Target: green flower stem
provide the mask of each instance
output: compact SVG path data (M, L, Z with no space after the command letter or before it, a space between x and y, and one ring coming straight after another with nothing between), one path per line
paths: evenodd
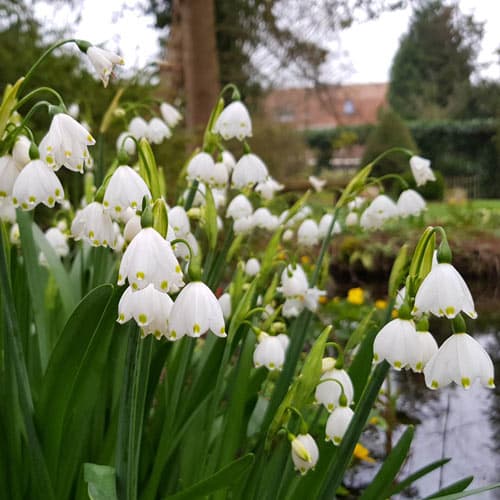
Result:
M22 91L31 77L40 65L53 51L59 47L68 43L77 43L79 40L72 38L70 39L66 39L59 41L55 43L47 49L31 67L25 76L24 81L21 83L18 94L21 94Z
M324 257L329 246L331 242L333 230L337 217L338 208L336 207L333 213L333 217L325 237L322 243L320 254L317 260L312 278L311 279L310 286L313 287L317 284L321 270Z
M186 212L191 208L197 191L198 190L199 182L198 180L194 180L192 184L188 193L188 195L185 202L184 208Z
M415 153L408 149L399 147L394 147L385 151L378 156L372 161L371 160L370 165L374 166L376 164L381 160L390 154L394 153L395 152L399 152L411 157L415 155Z
M12 111L14 111L20 108L27 102L31 99L38 94L43 92L47 92L51 94L56 97L62 107L66 110L66 106L62 97L58 92L50 87L42 86L32 91L25 96L17 102Z
M121 500L138 500L138 493L139 463L147 388L147 382L151 360L153 341L151 336L145 339L141 339L137 328L132 322L126 331L129 335L121 400L118 431L116 459L116 466L118 497Z

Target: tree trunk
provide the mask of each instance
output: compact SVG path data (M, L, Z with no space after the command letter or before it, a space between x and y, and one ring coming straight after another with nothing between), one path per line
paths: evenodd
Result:
M186 123L189 129L194 131L202 129L206 124L216 101L219 91L219 70L216 45L214 0L178 0L182 34L182 60L183 76L186 104Z

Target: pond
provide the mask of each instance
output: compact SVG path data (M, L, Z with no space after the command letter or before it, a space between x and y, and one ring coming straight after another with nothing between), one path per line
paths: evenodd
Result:
M479 317L475 322L470 321L471 332L492 357L495 367L495 390L483 388L477 381L468 391L454 385L433 392L425 387L423 375L407 371L397 372L391 371L390 389L392 394L397 394L396 413L398 421L415 424L415 433L410 454L399 477L403 478L428 464L445 457L452 458L449 463L414 483L412 488L394 499L424 498L444 487L468 476L475 476L469 488L476 488L500 481L500 327L498 290L482 290L479 295L475 287L471 287ZM346 478L346 485L356 489L367 485L380 466L380 459L374 465L363 463L354 468ZM387 444L387 433L371 428L364 433L361 440L375 458L383 458ZM430 325L440 345L449 332L444 333L445 322L438 320ZM500 489L473 496L482 500L500 499ZM393 431L392 440L393 446L406 426L398 423Z

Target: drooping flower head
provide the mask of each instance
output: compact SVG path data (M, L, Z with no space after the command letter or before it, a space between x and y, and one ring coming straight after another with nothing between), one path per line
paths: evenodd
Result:
M268 177L268 169L262 160L256 155L252 153L248 153L241 157L234 168L232 175L232 183L234 187L240 189L253 186L258 183L264 182Z
M89 59L102 81L105 88L108 85L110 76L113 74L114 65L123 65L124 61L122 57L114 53L95 46L90 46L86 52Z
M176 126L178 122L182 119L182 116L178 110L173 106L165 102L160 105L160 111L163 119L168 126L172 128Z
M343 369L331 368L333 369L327 371L321 376L320 381L316 388L315 395L316 402L323 405L331 413L335 408L339 406L342 393L346 396L348 405L352 403L354 395L354 390L352 382L347 372Z
M292 460L296 469L303 475L309 470L314 468L319 458L319 449L313 437L309 434L300 434L292 440L291 445L292 450L291 452Z
M429 181L435 181L436 179L434 174L430 166L431 163L430 160L417 156L412 156L409 161L411 170L415 180L417 186L425 185Z
M95 247L100 246L115 248L116 244L116 238L112 220L107 211L105 211L103 205L97 202L93 202L77 212L71 226L71 232L75 240L83 239Z
M261 333L253 355L253 359L255 367L265 366L270 371L282 369L285 358L285 349L282 343L278 337Z
M354 412L347 406L339 406L330 414L326 424L325 435L325 441L331 441L336 446L340 445L341 442L354 415Z
M246 107L241 101L232 101L221 113L217 119L213 127L213 133L218 133L226 140L236 138L241 141L246 137L252 137L252 126L250 116Z
M426 208L426 202L419 193L411 189L407 189L401 193L398 199L397 203L397 207L399 215L403 217L406 217L411 215L416 216L423 212Z

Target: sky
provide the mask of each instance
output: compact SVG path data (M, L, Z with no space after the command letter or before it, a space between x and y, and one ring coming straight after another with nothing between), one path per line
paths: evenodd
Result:
M75 36L86 39L107 49L121 52L125 59L127 66L140 68L157 59L159 54L158 33L154 28L154 20L152 16L145 16L136 8L138 0L82 0L83 4L79 21L74 23L73 30ZM400 38L407 30L411 14L411 8L382 14L378 19L355 25L341 33L339 39L332 40L330 46L336 48L340 45L349 68L347 72L342 72L341 80L345 83L386 82L389 78L389 71L393 57L397 50ZM500 0L459 0L460 7L463 13L473 13L476 20L485 22L485 32L479 58L480 63L495 63L482 70L481 77L500 80L500 66L494 52L500 45ZM69 7L59 7L55 10L42 5L36 12L40 19L46 18L48 23L54 26L64 26L73 15ZM337 67L327 65L324 70L324 76L327 81L338 81Z

